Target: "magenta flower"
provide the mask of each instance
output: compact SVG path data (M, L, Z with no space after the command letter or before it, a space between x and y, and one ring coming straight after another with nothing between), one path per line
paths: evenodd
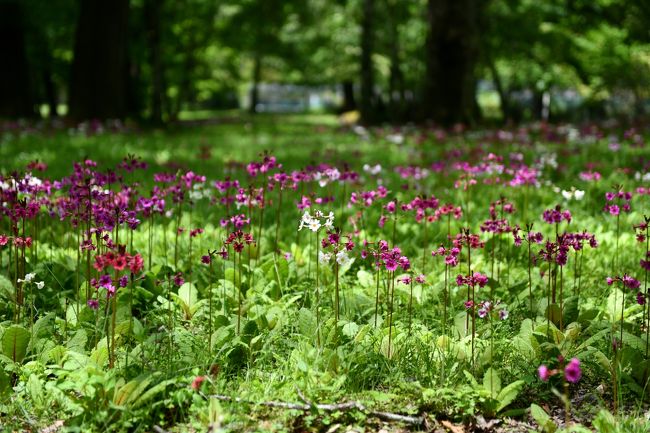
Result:
M572 383L576 383L580 380L582 372L580 366L580 361L576 358L572 358L565 368L564 371L565 378L568 382Z

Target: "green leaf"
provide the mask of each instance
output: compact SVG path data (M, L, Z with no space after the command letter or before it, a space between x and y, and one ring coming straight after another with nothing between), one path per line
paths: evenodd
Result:
M502 410L515 400L522 388L526 381L518 380L508 385L499 392L497 399L499 402L497 406L497 412L500 412Z
M11 381L8 374L4 370L3 366L0 366L0 396L2 396L6 394L12 389L11 385Z
M483 386L486 390L490 392L492 398L496 398L497 395L501 389L501 381L497 372L494 368L489 368L486 372L483 379Z
M545 317L549 318L551 322L555 324L557 326L559 326L561 320L562 314L562 312L558 304L551 304L546 308Z
M601 409L596 416L593 421L593 425L599 433L617 433L616 422L615 417L611 413L604 409Z
M131 405L132 408L136 408L146 403L158 394L164 391L166 387L172 384L176 383L176 379L170 379L159 383L149 389L134 400Z
M28 330L21 326L13 325L4 332L2 339L2 351L4 355L16 362L20 362L24 359L31 336Z
M191 308L197 301L198 297L197 298L198 293L196 288L193 283L186 282L180 287L178 291L178 295L184 302L187 306Z
M531 410L531 415L535 420L542 430L546 433L553 433L557 430L557 426L556 426L549 415L545 412L543 408L535 404L531 404L530 408Z
M364 270L359 270L357 273L357 280L359 285L364 288L368 288L375 287L375 279L372 274Z
M44 405L45 401L43 389L43 384L36 374L31 374L28 380L27 384L27 388L29 392L31 399L35 406L40 407Z
M305 308L301 308L298 314L298 323L297 323L300 333L308 337L313 337L316 333L317 323L316 318L310 310Z
M349 338L354 338L359 330L359 326L354 322L347 322L342 328L342 333Z
M81 329L74 334L74 336L67 342L66 347L71 350L81 353L85 353L85 347L87 340L87 335L85 330Z
M91 352L90 356L90 360L95 363L98 367L102 368L106 363L108 359L108 349L105 347L97 347Z

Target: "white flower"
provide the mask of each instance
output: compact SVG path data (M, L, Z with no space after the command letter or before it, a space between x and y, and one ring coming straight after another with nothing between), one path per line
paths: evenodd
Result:
M24 281L27 282L31 282L36 275L35 273L29 273L25 275L25 277Z
M301 218L298 230L300 231L301 230L307 225L309 225L312 220L312 218L308 211L305 211Z
M331 259L331 254L329 253L325 253L321 251L320 253L319 251L319 263L324 264L329 263L329 262Z
M336 259L337 263L341 266L345 266L351 262L351 260L348 255L346 250L342 250L336 254Z
M577 190L574 192L574 196L576 200L582 200L585 194L585 191L581 190Z
M321 226L320 222L316 219L312 219L309 223L309 229L313 231L313 232L317 232L320 228Z
M567 200L569 200L573 197L573 193L570 191L562 190L561 193L563 197Z
M333 230L334 215L333 212L330 212L327 217L325 222L324 225L328 230Z
M373 165L375 166L371 166L368 164L364 164L363 169L366 172L372 175L376 175L380 173L382 169L381 165L379 164Z
M45 283L43 282L45 281L41 281L36 283L36 286L39 290L43 288Z

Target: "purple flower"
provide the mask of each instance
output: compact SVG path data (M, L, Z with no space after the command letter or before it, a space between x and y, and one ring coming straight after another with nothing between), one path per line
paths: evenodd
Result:
M89 299L87 302L88 307L94 310L97 310L99 306L99 303L97 299Z
M645 296L642 292L638 292L636 296L637 304L640 305L645 305L646 301Z
M201 262L208 265L211 264L211 257L208 255L203 255L201 258Z
M112 284L112 280L110 276L111 275L105 274L101 276L99 280L99 286L104 288L108 288Z
M118 279L119 288L120 287L126 287L128 283L128 277L125 275Z
M581 373L580 362L577 358L572 358L568 365L564 368L564 374L567 381L571 383L576 383L580 380L582 372Z

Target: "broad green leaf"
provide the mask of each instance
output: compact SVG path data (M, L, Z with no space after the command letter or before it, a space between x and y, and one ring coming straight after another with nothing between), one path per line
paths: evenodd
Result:
M180 287L178 291L178 295L184 302L187 306L191 308L197 301L198 297L198 293L196 288L193 283L186 282Z
M44 406L45 400L44 395L43 382L39 379L37 375L31 374L28 380L27 384L27 388L30 396L35 406L40 407Z
M90 356L90 360L95 363L98 367L102 368L108 360L108 349L105 347L97 347L91 352Z
M146 403L154 397L165 390L168 386L176 383L176 379L170 379L165 381L161 382L150 388L142 394L132 402L131 407L135 409Z
M66 347L71 350L81 353L85 353L85 347L87 340L87 335L85 330L81 329L76 332L71 339L67 342Z
M316 333L317 322L315 316L310 310L305 308L301 308L298 314L298 321L297 325L300 332L302 334L309 337L313 337Z
M12 389L11 385L11 381L9 375L5 372L4 367L5 366L0 366L0 396L2 396L6 394Z
M31 336L29 331L23 327L18 325L14 325L8 328L7 328L2 337L2 348L3 354L15 362L20 362L24 359Z
M554 433L557 429L557 427L550 417L543 408L535 404L531 404L530 408L532 416L540 427L543 432L548 433Z
M499 393L497 397L498 403L497 408L497 412L501 411L515 400L525 383L526 382L522 380L518 380L508 385L502 389Z
M485 373L483 380L483 387L488 391L489 391L492 398L496 398L498 394L501 389L501 381L497 371L493 368L489 368Z
M359 329L359 327L356 323L352 322L347 322L342 328L342 333L349 338L354 338L356 335Z
M124 405L128 399L131 393L137 388L140 383L140 380L134 379L123 385L119 387L116 387L115 393L113 399L113 403L119 406Z

